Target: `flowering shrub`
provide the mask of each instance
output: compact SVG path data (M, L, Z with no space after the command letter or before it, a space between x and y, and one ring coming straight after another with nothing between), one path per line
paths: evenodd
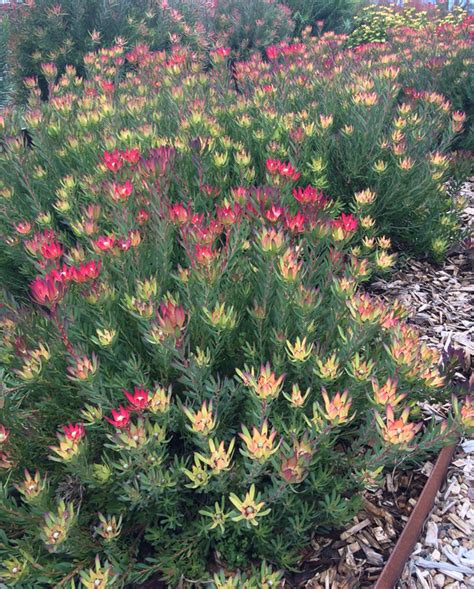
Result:
M414 5L401 6L371 4L362 9L354 18L354 28L349 37L349 42L351 46L369 43L387 41L394 30L408 28L415 30L419 30L427 26L433 25L439 27L460 24L466 16L466 12L458 6L454 8L452 12L443 11L439 6L429 5L422 9Z
M34 80L25 81L31 90L27 112L6 111L0 120L2 134L0 204L2 280L7 287L0 306L3 410L0 425L0 467L5 474L0 499L2 580L11 585L118 587L159 575L172 584L211 582L218 588L279 586L282 568L296 565L313 532L343 525L358 510L362 489L377 487L383 468L415 459L473 425L471 400L456 401L447 421L422 425L417 402L429 398L445 402L448 392L437 369L438 357L404 321L404 311L360 291L359 283L394 264L389 239L380 232L385 226L398 238L402 231L451 203L439 194L450 164L441 151L463 122L440 95L423 93L397 104L399 71L383 51L377 66L340 47L336 36L269 49L267 62L256 57L228 72L226 48L212 51L213 71L205 74L197 57L180 47L157 54L140 45L127 54L120 45L86 57L87 79L77 78L72 67L58 80L55 65L42 65L51 98L42 104ZM210 581L217 561L226 570L243 570L227 580L222 570ZM30 135L16 134L22 122Z
M134 40L139 24L138 15L133 14L133 2L129 0L122 0L112 3L95 0L37 0L33 2L11 2L5 12L10 25L9 41L11 48L9 63L12 77L15 83L17 100L24 99L23 79L28 76L38 76L45 96L46 86L41 70L41 64L47 61L54 62L59 72L63 72L66 65L73 64L82 72L83 56L103 44L110 45L118 35Z
M12 49L9 64L16 87L16 99L23 102L24 96L23 78L35 76L40 80L43 97L47 97L47 86L41 67L45 61L53 62L61 75L67 65L74 65L79 73L84 74L84 57L86 53L100 47L109 46L119 38L130 47L137 42L146 43L153 49L163 49L178 41L203 54L216 46L231 47L237 56L247 55L250 50L260 50L291 35L293 28L290 10L274 0L254 0L250 3L242 0L166 0L154 1L120 0L109 2L90 0L37 0L33 2L13 2L6 13L10 24L9 41Z
M173 182L170 189L186 199L194 196L196 180L224 195L234 187L278 183L278 177L267 166L268 159L289 162L299 170L298 186L312 185L344 203L347 209L363 212L361 224L367 238L388 235L396 244L420 254L441 257L457 234L456 212L446 185L455 174L455 158L445 152L462 129L466 117L441 95L431 90L419 91L412 86L411 72L430 62L413 36L407 37L403 62L388 44L345 50L344 37L328 34L319 39L309 38L292 46L285 43L267 48L268 60L256 55L248 62L237 62L229 69L230 48L211 50L212 72L204 73L199 57L177 45L169 55L139 46L126 54L122 46L86 58L88 83L76 77L71 67L56 84L57 70L53 64L44 64L41 71L50 85L50 106L41 106L33 78L25 81L32 90L29 105L22 122L18 121L19 113L6 114L0 123L7 142L12 143L2 167L3 195L23 194L30 183L36 203L33 209L8 213L2 222L23 221L24 216L39 214L55 201L63 217L78 213L77 202L65 204L61 176L86 174L86 187L77 184L79 192L100 190L101 174L90 173L95 166L96 145L111 148L130 145L133 132L142 147L173 146L181 156L175 161L181 182ZM464 41L468 28L451 29L451 38L458 36L454 51L457 65L468 62ZM22 151L15 142L20 125L27 128L37 149ZM445 32L437 38L441 48L446 46Z
M231 48L234 54L240 58L247 57L251 51L262 51L268 46L281 41L291 36L294 26L290 9L282 2L275 0L255 0L251 2L242 2L242 0L218 0L214 2L215 10L207 14L207 29L211 30L218 45Z

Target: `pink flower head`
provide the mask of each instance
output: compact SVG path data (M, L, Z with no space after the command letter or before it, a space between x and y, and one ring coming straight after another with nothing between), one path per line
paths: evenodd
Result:
M230 206L216 207L217 218L219 222L223 225L231 225L235 223L239 219L241 211L241 207L238 205Z
M105 151L103 156L103 160L106 166L110 171L117 172L123 165L123 158L121 154L117 148L111 152Z
M64 293L64 287L62 283L50 275L46 275L44 278L38 277L30 283L30 288L33 298L40 304L48 306L57 303L62 297Z
M157 314L157 319L158 323L161 328L164 335L169 336L179 337L184 327L186 318L184 308L169 300L166 301L161 303L159 312Z
M266 160L266 168L268 172L272 175L274 175L278 174L280 162L277 160L270 158Z
M54 259L58 258L62 255L64 251L62 245L56 241L47 242L42 244L41 248L41 252L42 256L46 259Z
M187 209L181 203L177 203L170 206L168 210L171 222L176 224L181 225L185 223L189 220L189 213Z
M295 199L299 202L304 205L317 205L321 206L326 203L326 199L322 192L313 187L309 185L304 188L300 187L293 189L293 195Z
M214 56L220 58L224 58L229 56L231 52L231 49L227 47L220 47L210 53Z
M125 408L120 405L118 410L112 409L112 418L106 417L105 418L110 424L118 428L125 428L128 424L130 420L130 414L129 410Z
M283 208L274 204L273 204L270 209L266 211L265 215L268 220L273 223L277 221L283 216L285 212Z
M337 241L345 240L357 229L358 223L357 218L350 214L341 213L343 214L338 218L331 221L333 238Z
M146 408L149 404L149 392L144 389L135 386L133 394L124 389L124 393L126 397L130 404L128 408L130 410L136 410L140 411Z
M357 229L358 223L357 218L352 215L353 214L348 214L342 213L340 219L341 224L344 229L349 232L355 231Z
M99 250L104 251L109 251L114 247L115 243L115 237L112 235L108 235L106 236L100 236L95 240L94 244Z
M113 93L114 89L114 83L109 81L104 80L102 81L101 82L101 87L105 94Z
M124 160L131 164L137 164L141 156L140 150L137 148L133 148L131 149L127 149L121 153Z
M292 216L288 214L285 217L285 224L288 230L289 230L293 233L302 233L305 228L305 224L306 220L305 215L298 211L296 215Z
M275 60L278 56L278 48L275 46L270 46L266 48L266 54L268 59L271 60Z
M295 181L299 178L301 174L293 167L291 163L287 162L281 162L279 165L278 171L280 175L286 178L288 178L294 181Z
M210 246L204 245L200 245L196 244L194 252L194 258L199 266L209 266L213 261L216 258L217 254Z
M133 192L133 187L132 183L128 180L123 184L113 182L113 195L112 197L114 201L118 202L127 200Z
M58 282L65 284L73 279L74 268L63 264L63 265L52 270L49 274L49 276Z
M32 226L30 222L26 221L21 221L15 225L15 229L18 233L22 235L26 235L30 233L32 228Z
M85 435L85 430L83 424L74 424L70 423L70 424L63 426L62 428L67 439L74 441L78 441L82 439Z
M97 262L93 260L89 261L90 262L80 264L79 267L73 267L72 269L71 276L73 281L79 283L85 282L89 280L98 278L100 273L101 265L101 261Z

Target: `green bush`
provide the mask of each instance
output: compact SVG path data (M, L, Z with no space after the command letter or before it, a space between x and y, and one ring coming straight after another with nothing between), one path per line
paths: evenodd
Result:
M59 75L64 73L66 65L73 65L80 75L84 73L83 55L92 50L109 45L118 40L129 47L139 42L146 44L156 50L169 48L173 44L182 43L205 55L216 46L230 47L236 56L243 57L248 56L250 51L260 50L289 36L293 29L290 11L283 5L273 0L254 0L250 3L239 0L223 0L213 3L190 0L171 0L160 3L149 0L38 0L33 3L19 3L9 10L11 32L10 36L11 50L10 67L18 102L23 102L26 97L22 81L29 77L38 77L43 97L47 98L47 85L40 65L45 62L54 62Z
M350 31L352 28L352 21L355 15L361 6L361 0L285 0L285 4L291 9L295 25L295 34L299 36L309 25L314 33L320 30L326 31L331 30L341 33Z
M451 212L452 202L441 190L451 171L442 151L463 122L438 95L426 93L399 104L398 70L383 51L371 62L346 49L335 35L269 48L267 61L257 56L229 71L227 47L210 52L211 72L192 50L174 46L172 52L151 52L141 44L128 53L119 45L85 57L86 77L78 77L70 66L59 80L53 63L41 66L51 100L44 104L33 81L26 111L8 110L1 117L0 187L1 271L15 272L15 290L2 278L0 361L2 372L0 547L2 581L14 587L120 587L160 576L172 585L256 588L281 585L281 569L296 567L314 532L338 529L358 511L363 490L380 486L383 469L419 460L473 425L471 400L457 403L445 422L421 422L419 401L447 402L450 392L438 370L439 355L420 341L417 332L404 322L405 312L358 290L371 274L389 269L395 260L382 226L411 243L427 243L446 235L435 221ZM17 134L22 124L30 130L30 145Z
M211 21L207 26L213 32L218 43L233 50L234 54L242 58L246 58L255 50L262 51L269 46L290 37L293 31L293 23L290 10L281 2L274 0L255 0L251 2L242 2L242 0L218 0L216 10L211 16Z
M40 67L43 62L54 62L59 73L63 73L66 65L74 65L81 74L83 70L83 55L99 46L112 44L115 38L121 37L130 42L136 41L139 22L132 12L135 3L131 0L60 0L37 0L33 3L19 3L9 10L11 47L11 66L17 100L22 101L25 97L23 79L27 77L38 77L44 94L46 89L46 83Z
M9 24L6 16L0 14L0 109L8 102L10 94L10 82L7 62L8 64L8 51L9 29Z
M391 32L401 29L407 28L419 30L429 25L442 27L446 25L455 25L461 23L467 15L466 11L459 7L455 7L453 11L447 13L437 6L430 6L423 10L416 6L409 5L402 7L391 5L380 5L372 4L362 9L359 14L355 15L353 29L349 37L348 44L352 47L366 43L383 42L389 40Z

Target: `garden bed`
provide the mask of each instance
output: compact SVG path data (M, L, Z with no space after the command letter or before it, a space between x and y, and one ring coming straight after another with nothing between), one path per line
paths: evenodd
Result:
M29 94L26 110L6 109L0 116L0 275L5 286L0 293L2 397L0 465L5 486L0 496L0 578L11 586L111 588L168 586L225 588L373 586L414 508L436 454L465 435L474 424L473 401L467 394L469 356L452 348L470 336L468 255L462 250L443 267L403 259L415 254L441 262L460 232L454 190L467 175L467 155L448 151L462 133L467 116L436 90L441 71L464 88L470 20L427 27L426 44L405 29L389 42L348 49L346 37L330 34L275 45L243 62L233 58L232 47L218 46L203 54L174 43L168 52L154 52L141 43L127 51L122 42L84 57L84 78L69 66L62 77L54 62L40 65L49 100L43 103L37 79L24 81ZM432 60L456 39L448 63ZM393 301L397 288L410 310ZM397 250L401 271L391 281ZM427 85L417 83L428 69L432 77ZM446 284L456 293L455 302L445 296Z

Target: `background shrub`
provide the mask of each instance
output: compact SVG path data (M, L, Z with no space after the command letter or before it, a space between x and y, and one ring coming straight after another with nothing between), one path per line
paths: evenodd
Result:
M247 56L251 50L260 50L268 45L281 41L292 33L293 25L289 8L273 0L256 0L250 3L239 0L221 0L217 2L206 0L170 0L166 2L127 0L73 0L39 0L33 3L15 3L8 11L10 26L9 40L11 47L10 71L16 87L16 100L22 102L25 97L23 79L27 77L38 77L43 94L43 98L47 98L45 78L41 70L41 63L50 62L55 64L59 75L64 72L66 65L73 65L80 75L84 73L83 57L86 53L97 48L111 45L115 39L120 39L129 47L138 42L145 43L155 50L169 48L171 43L179 41L195 50L206 52L217 44L231 47L237 56Z
M215 12L211 16L211 22L207 25L214 33L218 43L225 47L230 47L238 57L248 57L250 53L255 50L262 51L268 46L283 40L291 36L294 27L290 11L284 3L273 0L258 0L248 3L237 0L219 0L216 4Z
M8 21L6 17L2 17L0 12L0 108L7 103L10 93L10 84L7 66L8 52L8 40L9 36Z
M348 32L353 28L353 17L361 7L361 0L285 0L285 4L291 9L295 25L295 34L299 36L306 27L310 26L314 34L320 29L324 31L332 30L339 33Z
M349 45L354 46L366 43L387 41L390 37L390 33L401 28L407 28L418 30L429 25L439 26L460 24L467 15L465 10L460 7L455 7L450 13L437 5L426 5L422 7L408 3L402 7L391 4L384 5L372 4L364 7L354 18L353 30L349 37Z
M467 150L474 149L474 138L472 127L474 112L474 77L472 65L472 54L468 37L473 21L462 8L457 7L451 12L444 11L439 7L429 7L423 10L415 6L402 8L391 6L368 6L354 19L355 27L348 40L350 46L382 42L388 42L404 63L402 78L405 87L441 93L452 103L454 109L464 111L467 116L464 133L456 140L456 145ZM460 37L454 44L453 34ZM407 38L410 53L406 54ZM424 43L419 42L421 35L424 39Z

